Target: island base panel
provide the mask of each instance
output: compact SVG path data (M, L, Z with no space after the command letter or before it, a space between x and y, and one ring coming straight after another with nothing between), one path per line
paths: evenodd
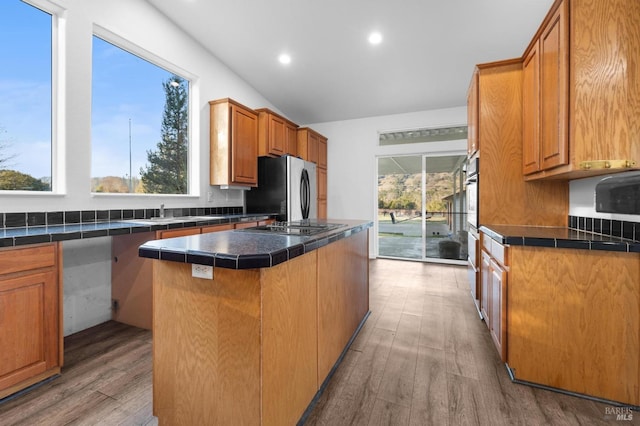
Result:
M214 281L191 277L191 264L162 261L155 261L154 267L153 304L153 400L154 414L162 424L172 425L219 424L260 424L260 293L259 270L230 270L216 268Z
M363 319L369 311L369 279L368 246L368 232L360 232L348 238L342 239L318 250L318 383L322 384Z

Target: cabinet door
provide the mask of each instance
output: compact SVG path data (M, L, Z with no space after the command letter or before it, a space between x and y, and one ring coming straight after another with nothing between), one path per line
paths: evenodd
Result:
M495 345L500 355L503 362L507 362L506 327L506 300L507 278L506 271L501 268L495 261L491 261L490 292L490 304L491 308L489 313L490 317L490 332Z
M269 154L278 155L284 155L286 148L286 129L284 120L283 120L276 116L269 114L269 126L268 149Z
M257 185L257 169L258 149L257 116L231 103L231 139L232 143L231 174L231 182L233 183Z
M327 139L319 136L318 141L318 167L326 169L327 167Z
M317 168L317 196L318 200L327 200L327 173L326 169Z
M59 356L59 297L57 281L57 270L53 268L47 271L24 275L8 279L0 279L0 348L0 399L3 395L2 390L39 375L60 364Z
M117 308L112 310L112 319L119 322L150 330L152 326L152 299L153 259L138 257L138 247L148 241L155 239L157 234L153 232L146 232L113 236L111 247L112 253L111 276L111 300L117 303Z
M286 153L293 156L297 156L297 127L287 124L285 129L286 135Z
M473 73L468 93L467 99L468 131L468 155L470 156L477 152L479 146L478 141L478 114L479 110L478 103L479 98L478 95L478 75L477 71Z
M540 89L539 85L540 79L539 44L535 43L525 58L523 64L523 172L524 175L536 172L540 170L540 140L539 136L540 98Z
M481 294L480 305L481 313L487 326L491 328L490 324L491 318L489 314L490 310L490 299L491 277L491 260L489 255L485 251L481 251Z
M540 84L541 102L540 107L541 169L545 170L561 165L568 164L568 130L567 125L568 115L568 1L564 1L558 8L540 36Z
M298 131L298 155L303 159L318 164L318 146L319 140L318 135L309 129L305 128Z

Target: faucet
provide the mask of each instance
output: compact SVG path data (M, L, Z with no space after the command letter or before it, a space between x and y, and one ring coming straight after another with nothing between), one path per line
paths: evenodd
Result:
M165 211L164 204L161 204L160 207L160 213L159 211L160 218L164 218L165 216Z

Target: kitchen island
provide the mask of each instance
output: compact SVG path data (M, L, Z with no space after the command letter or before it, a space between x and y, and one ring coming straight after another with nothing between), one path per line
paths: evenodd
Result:
M342 226L312 235L284 235L243 230L229 231L147 242L139 247L140 256L154 259L153 306L153 407L160 424L207 424L286 425L298 422L328 379L369 312L368 287L368 230L371 222L338 220L318 223L338 223Z

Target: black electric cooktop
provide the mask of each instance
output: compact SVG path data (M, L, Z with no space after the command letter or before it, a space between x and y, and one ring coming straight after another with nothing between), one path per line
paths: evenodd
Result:
M342 224L326 223L321 223L302 220L304 221L290 222L275 222L271 224L239 229L235 232L250 232L269 233L281 235L309 236L346 226Z

